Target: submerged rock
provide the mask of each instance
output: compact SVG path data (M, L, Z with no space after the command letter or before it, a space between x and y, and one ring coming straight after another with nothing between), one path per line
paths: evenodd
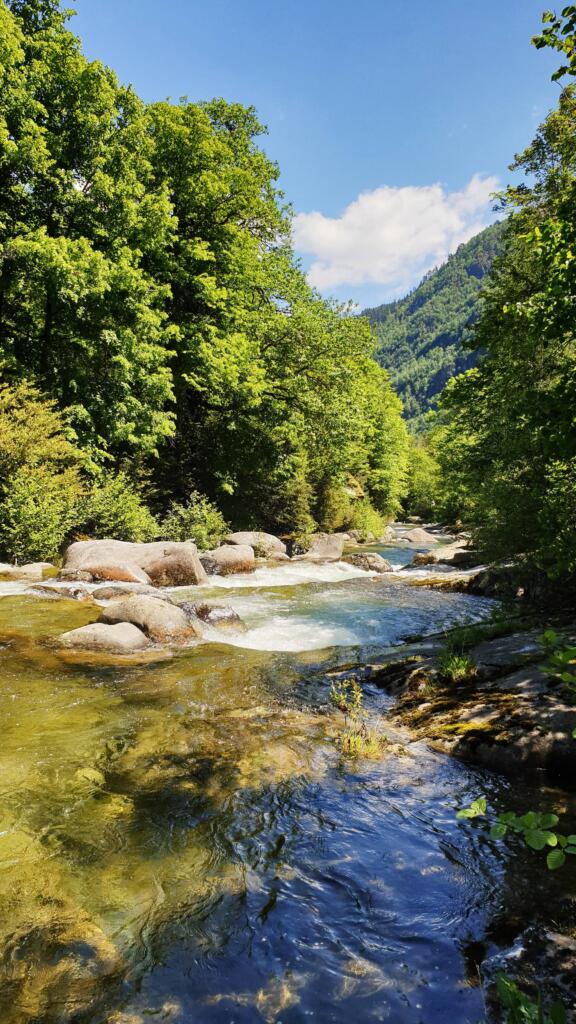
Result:
M353 529L349 533L349 539L359 544L367 544L374 543L376 538L372 531L364 531ZM343 536L340 534L334 534L331 536Z
M47 562L36 562L19 565L13 565L9 563L0 563L0 578L8 580L21 581L41 581L46 575L52 571L56 572L54 564Z
M34 584L28 589L45 597L72 599L73 600L92 600L92 595L88 589L80 584L76 585L62 586L56 586L48 584Z
M393 571L393 566L379 554L366 552L367 553L359 552L344 556L343 561L368 572L377 573L384 573Z
M214 602L186 602L179 603L179 607L190 617L195 618L215 627L224 629L231 628L245 628L244 623L238 614L231 606Z
M92 591L92 597L99 601L107 601L130 596L133 594L144 594L165 600L169 600L166 595L160 595L153 586L145 584L123 584L118 585L111 585L98 587Z
M286 545L277 537L268 533L257 531L241 531L229 535L226 539L226 544L230 545L249 546L253 548L255 556L265 558L273 559L279 556L287 556L287 550Z
M412 565L419 566L443 563L457 565L465 567L477 564L476 552L467 551L467 542L464 540L458 540L451 544L444 544L435 548L434 550L415 554L412 560Z
M58 640L63 646L81 649L86 649L116 653L129 653L148 647L149 641L141 629L129 622L120 622L112 625L97 622L70 631L61 635Z
M152 640L159 643L182 642L202 636L198 625L191 621L183 610L172 602L146 595L131 595L112 602L104 611L101 617L101 623L131 623L139 628Z
M71 579L108 580L162 586L191 585L204 582L206 577L199 560L196 545L189 541L180 543L170 542L135 543L113 540L78 541L69 547L65 554L61 578Z
M199 559L208 575L226 575L249 572L255 570L255 559L254 550L251 546L238 544L226 544L211 551L202 552Z

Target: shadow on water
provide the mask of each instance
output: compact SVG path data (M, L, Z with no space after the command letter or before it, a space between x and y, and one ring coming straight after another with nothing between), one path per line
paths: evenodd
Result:
M437 628L469 606L416 592L394 600L362 579L331 596L332 585L253 594L231 594L231 602L244 602L248 629L266 629L265 614L284 617L291 640L290 617L304 619L308 630L316 617L352 633L356 643L325 651L272 651L215 643L201 645L165 662L103 666L70 661L32 640L93 619L93 607L13 597L0 601L0 634L9 640L0 651L0 704L2 717L0 847L0 1018L3 1024L125 1024L252 1021L367 1020L462 1024L483 1018L477 968L508 922L516 935L537 905L550 914L567 879L540 881L529 858L512 859L480 829L457 824L454 810L482 791L496 804L537 806L536 798L499 778L435 754L419 744L391 748L380 761L342 760L332 739L338 722L328 703L326 668L397 640L396 625L413 631L415 616ZM368 689L367 704L375 722L386 712L388 697Z

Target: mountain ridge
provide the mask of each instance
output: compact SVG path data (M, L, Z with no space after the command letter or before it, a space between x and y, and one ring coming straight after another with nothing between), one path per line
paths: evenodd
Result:
M505 221L501 220L489 226L459 247L442 265L429 272L417 286L404 298L365 309L362 314L369 320L377 339L376 359L388 372L395 388L404 403L404 414L413 429L418 430L427 412L435 407L438 396L449 379L474 365L478 354L466 350L465 343L478 312L482 284L503 244Z

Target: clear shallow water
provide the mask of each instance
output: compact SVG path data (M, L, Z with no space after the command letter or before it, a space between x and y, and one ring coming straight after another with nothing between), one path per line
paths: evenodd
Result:
M484 829L455 822L455 809L482 791L497 804L535 806L538 799L496 777L434 754L419 744L385 754L381 761L342 760L333 742L340 718L328 708L328 668L398 641L402 634L437 629L458 617L485 614L488 604L358 574L335 578L333 565L299 583L256 578L212 591L239 611L248 626L246 633L218 635L170 660L138 665L92 665L85 656L61 655L41 639L95 618L90 606L17 594L0 599L0 1019L3 1024L107 1024L335 1021L474 1022L483 1016L473 949L498 937L540 902L551 905L567 881L530 874L530 859L508 859L505 848L490 844ZM386 695L368 690L366 700L374 724L385 729Z

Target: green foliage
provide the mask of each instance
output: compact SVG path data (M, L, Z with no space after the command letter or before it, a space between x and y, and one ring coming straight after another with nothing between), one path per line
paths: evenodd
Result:
M52 559L56 557L75 521L82 493L82 489L77 470L71 467L54 474L50 466L42 465L27 465L19 468L13 475L0 503L0 544L9 557L21 562Z
M133 483L125 472L103 474L92 487L83 503L77 528L80 533L96 537L117 539L136 542L149 541L158 536L159 526L143 499L140 488Z
M516 983L504 975L498 975L496 982L496 990L501 1006L506 1012L505 1024L566 1024L567 1019L565 1009L559 1001L554 1001L547 1013L543 1007L542 998L539 992L536 1002L521 991Z
M547 630L539 639L548 658L548 662L541 668L546 672L563 683L568 689L572 696L576 698L576 647L565 645L563 639L553 630Z
M476 666L472 658L468 655L450 646L446 646L440 653L438 657L438 668L439 676L444 680L450 682L460 682L471 677L476 674Z
M45 399L30 385L22 383L13 387L0 385L0 545L6 557L21 561L52 558L56 556L75 520L84 490L80 473L85 461L83 454L72 442L69 428L53 402Z
M290 247L290 214L277 187L278 169L257 144L264 131L253 109L219 99L206 103L144 103L100 62L87 60L54 0L0 0L0 371L12 380L35 380L42 391L56 399L93 464L119 469L129 464L132 478L146 480L169 500L181 501L191 479L236 525L303 533L339 518L332 497L354 475L379 514L393 517L403 496L408 441L399 402L384 371L376 364L370 326L350 309L323 300L308 285Z
M484 290L482 311L474 331L474 347L483 353L476 368L451 381L443 394L436 436L436 446L446 486L463 516L473 528L476 541L489 558L521 555L552 577L576 570L576 537L571 526L576 506L575 468L576 464L576 339L573 310L576 299L576 137L576 87L569 87L562 93L558 110L552 112L539 130L533 143L514 163L530 177L530 183L507 189L502 202L514 212L506 226L503 252L496 260L488 286Z
M478 798L471 803L468 807L460 810L457 814L457 819L473 819L477 817L482 816L485 814L487 806L487 802L485 798Z
M409 450L406 493L403 504L406 515L418 516L426 520L442 514L442 495L440 466L430 436L423 438L412 438Z
M546 863L549 870L555 870L565 864L567 855L576 855L576 835L572 834L566 835L555 830L560 818L553 813L541 813L529 811L520 816L512 812L505 812L498 814L490 830L490 834L493 839L503 839L510 832L519 835L528 847L538 852L546 851ZM458 819L474 819L485 815L487 807L486 798L478 798L468 807L460 810L457 814Z
M192 539L201 550L210 549L218 545L230 530L219 509L203 495L196 491L192 491L185 505L172 503L165 518L162 523L161 530L162 536L174 541L181 541Z
M347 528L356 530L360 534L359 539L362 541L367 539L369 534L372 534L375 538L379 538L383 533L386 525L385 521L381 514L375 509L369 499L363 498L355 502L350 515L346 524Z
M393 383L403 401L405 414L413 429L421 430L425 425L425 414L436 405L440 393L448 380L473 365L477 357L466 348L472 325L478 314L481 287L501 246L503 225L498 223L489 227L457 250L445 264L429 273L415 290L403 299L368 310L363 313L373 325L377 341L377 359L389 372Z
M333 683L330 692L330 697L331 701L345 716L355 722L362 713L363 699L362 687L356 678L344 678Z
M550 11L545 11L542 17L544 27L541 33L533 38L532 42L537 48L550 47L556 50L566 58L569 63L560 66L552 75L552 80L556 81L568 74L572 76L576 75L576 5L567 5L562 9L560 17Z
M363 707L363 693L360 683L355 677L338 680L331 685L330 700L344 715L344 728L340 730L336 738L336 743L343 756L352 757L377 758L381 756L383 749L387 742L386 738L367 724Z

